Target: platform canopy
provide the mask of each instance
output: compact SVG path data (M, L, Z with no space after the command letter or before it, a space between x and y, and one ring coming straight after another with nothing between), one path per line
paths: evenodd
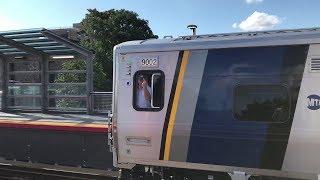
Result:
M94 53L78 44L64 35L72 35L79 36L74 29L69 28L67 29L40 29L20 30L0 32L0 51L1 67L0 71L2 99L1 107L2 111L13 110L42 110L43 112L52 111L81 111L85 110L90 114L92 107L92 98L90 94L93 90L93 82L92 78L93 74L92 62L94 58Z
M6 56L31 54L36 55L53 55L71 53L71 54L78 53L84 56L89 57L93 55L92 52L74 43L70 40L66 38L62 37L50 30L44 29L35 29L31 30L26 30L14 31L0 32L0 53Z

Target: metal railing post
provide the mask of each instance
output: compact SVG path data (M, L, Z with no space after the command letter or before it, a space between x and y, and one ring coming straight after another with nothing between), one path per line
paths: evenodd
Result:
M41 68L41 81L42 85L41 92L41 99L42 105L41 109L43 113L47 113L48 111L48 65L49 57L47 56L40 56Z
M86 68L86 82L87 100L87 114L92 114L93 112L93 99L92 95L93 89L93 61L94 57L93 56L91 57L83 57L85 58Z
M1 102L1 110L5 112L6 110L7 112L8 102L7 96L8 94L8 77L7 79L8 66L6 58L7 57L1 56L1 60L2 76L2 92L1 99L2 97Z

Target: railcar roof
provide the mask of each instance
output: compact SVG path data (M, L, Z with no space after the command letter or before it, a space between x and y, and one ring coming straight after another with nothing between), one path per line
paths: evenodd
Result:
M294 44L305 44L320 43L320 27L318 28L297 29L279 30L266 31L246 32L231 33L219 34L213 34L190 36L181 36L177 38L153 39L142 40L132 41L125 42L114 47L121 52L130 51L140 51L136 49L152 50L151 49L163 51L168 50L189 49L192 45L193 49L200 49L209 47L212 48L219 48L237 46L250 46L271 45Z

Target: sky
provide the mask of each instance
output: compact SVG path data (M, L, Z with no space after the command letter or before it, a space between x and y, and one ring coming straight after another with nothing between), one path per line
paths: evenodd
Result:
M313 27L320 27L320 0L0 0L0 31L35 28L51 28L70 27L75 23L81 22L87 12L87 9L95 8L101 11L112 9L125 9L133 11L139 14L139 17L148 20L151 28L154 33L160 37L171 35L174 37L192 34L186 27L190 24L196 24L198 27L197 34L209 34L248 31L279 29L306 28Z

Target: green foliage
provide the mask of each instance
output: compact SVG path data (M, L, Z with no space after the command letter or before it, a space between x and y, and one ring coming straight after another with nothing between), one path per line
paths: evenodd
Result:
M55 78L54 81L54 83L81 83L86 81L85 73L79 73L67 72L65 73L58 73ZM84 60L82 59L76 59L74 60L68 60L59 62L59 61L54 65L58 66L54 68L57 68L59 70L65 70L69 71L78 70L84 70L86 69L86 65Z
M52 84L48 86L49 95L81 95L85 96L86 94L86 85L80 84Z
M74 73L69 72L71 73L58 73L56 76L56 80L55 78L54 83L76 83L80 82L79 83L87 81L86 80L85 73L81 74L83 73L78 74Z
M63 109L72 108L86 108L86 102L82 100L78 99L80 100L63 99L57 99L56 102L56 107L59 108L65 108Z
M86 16L81 23L81 29L84 34L86 38L82 39L81 44L86 47L95 51L94 72L94 85L96 91L112 91L112 71L113 47L116 45L126 41L135 40L141 40L153 38L157 38L152 31L148 25L148 21L143 19L139 18L137 13L123 9L119 10L112 9L107 11L100 12L95 9L88 9L89 13Z
M86 66L85 61L82 59L78 59L80 58L73 60L69 60L63 61L63 63L61 65L61 70L85 70Z
M85 82L86 80L85 72L79 72L81 70L85 70L86 66L85 61L80 58L70 60L57 60L50 63L51 67L50 68L54 70L59 70L66 71L61 73L51 74L50 78L50 82L53 84L49 84L48 89L49 95L62 95L60 96L69 95L79 95L86 96L86 87ZM55 100L55 106L58 108L83 108L86 106L85 102L79 99L61 98ZM84 83L84 84L68 84L70 83ZM61 84L54 84L55 83L63 83ZM78 72L71 72L73 71L78 71Z

